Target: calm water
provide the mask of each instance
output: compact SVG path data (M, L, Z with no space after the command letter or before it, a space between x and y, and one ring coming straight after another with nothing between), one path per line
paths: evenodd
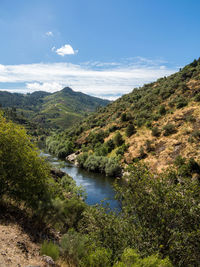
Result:
M85 189L87 196L86 203L90 205L93 205L101 202L101 201L106 199L105 203L109 203L111 209L115 209L115 208L119 209L119 205L117 201L113 198L115 197L115 192L112 186L113 182L114 182L114 178L110 177L107 177L101 174L89 172L77 167L73 164L68 162L62 162L62 168L60 168L62 171L70 175L76 182L77 186L81 186ZM42 152L41 155L47 157L48 161L49 161L54 165L60 165L60 161L55 157L54 157L47 153Z

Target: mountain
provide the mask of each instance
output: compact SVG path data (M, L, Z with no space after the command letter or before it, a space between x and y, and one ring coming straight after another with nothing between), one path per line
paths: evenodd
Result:
M96 110L101 106L108 105L109 101L87 95L80 92L74 92L71 88L67 87L62 90L54 93L49 93L41 91L35 92L31 94L27 94L11 93L4 91L0 92L0 105L4 108L12 108L14 113L15 112L21 115L44 128L50 128L55 129L60 128L64 129L72 125L76 122L80 121L85 115Z
M100 108L97 112L92 114L88 117L77 127L60 135L59 137L54 136L54 139L59 140L67 139L73 141L76 150L92 153L97 156L116 157L121 161L122 165L129 164L141 160L147 163L154 170L160 171L168 166L176 160L178 156L189 158L199 159L200 149L199 143L200 139L200 59L199 59L186 66L178 72L168 77L163 77L152 83L147 84L140 88L136 88L130 93L123 96L105 107Z

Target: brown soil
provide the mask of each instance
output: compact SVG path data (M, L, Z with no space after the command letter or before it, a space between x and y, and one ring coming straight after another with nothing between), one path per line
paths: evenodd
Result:
M6 225L4 224L0 224L0 267L22 267L30 265L35 266L45 266L44 262L42 260L40 254L39 256L40 249L40 245L35 243L31 241L30 237L25 233L23 231L19 225L11 223L11 224Z
M40 224L38 225L34 219L27 216L27 214L22 210L11 205L4 205L0 203L0 267L24 267L29 266L40 267L49 266L42 259L40 255L40 251L41 243L45 240L52 239L56 239L55 235L46 227Z

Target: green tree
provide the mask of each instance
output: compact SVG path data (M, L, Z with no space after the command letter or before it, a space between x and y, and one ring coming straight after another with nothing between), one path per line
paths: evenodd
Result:
M49 168L43 159L40 158L38 152L36 148L31 142L25 131L25 130L11 122L7 122L4 117L0 113L0 199L5 195L15 200L23 201L29 206L36 208L42 200L46 200L49 199L49 193L48 180L50 176Z

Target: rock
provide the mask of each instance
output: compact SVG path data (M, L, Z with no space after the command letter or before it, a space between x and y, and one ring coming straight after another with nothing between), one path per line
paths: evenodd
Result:
M71 154L66 157L67 162L68 161L73 162L75 161L78 154L76 153L78 152Z
M53 259L49 256L43 255L42 258L42 260L50 266L56 266L56 265Z

